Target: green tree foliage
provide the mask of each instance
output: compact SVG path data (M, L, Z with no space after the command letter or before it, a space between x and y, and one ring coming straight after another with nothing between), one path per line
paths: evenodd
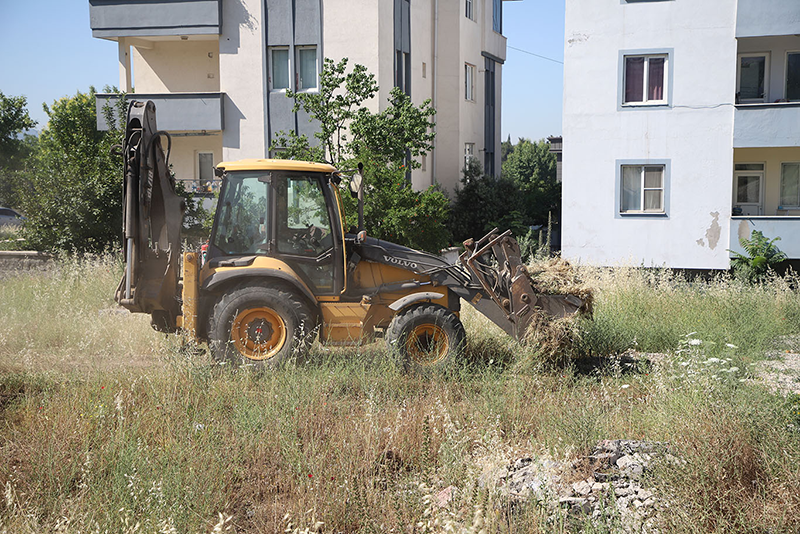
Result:
M362 65L356 65L348 72L347 57L337 63L325 57L319 92L307 93L287 92L287 96L295 99L295 112L301 109L320 125L314 135L318 142L312 144L306 136L290 132L277 132L272 148L283 148L280 157L326 162L342 169L355 168L360 161L364 165L365 209L365 226L369 235L411 247L436 252L449 243L449 231L446 225L450 203L441 190L431 187L424 191L414 191L406 179L407 172L420 166L417 158L431 150L433 139L432 131L434 111L428 99L419 106L412 104L409 97L396 88L391 91L387 108L376 114L362 104L379 92L374 76ZM357 219L356 203L345 194L346 217L352 225Z
M503 163L507 160L509 155L513 152L514 146L511 140L510 133L507 140L501 142L501 163Z
M62 250L80 253L101 251L119 243L122 223L121 190L122 158L110 154L111 147L122 142L119 130L100 132L96 128L95 92L92 87L89 93L78 92L75 96L63 98L44 108L50 120L40 135L38 144L31 160L30 185L22 194L22 206L28 218L23 234L30 246L38 250ZM124 120L119 120L116 124L124 124Z
M525 206L524 211L526 222L533 225L547 225L550 212L556 214L560 212L561 198L561 188L556 175L556 156L549 152L549 145L544 139L534 142L521 137L502 165L502 176L517 184L521 192Z
M753 230L750 239L740 239L740 244L745 251L746 255L731 251L734 255L731 261L732 268L736 274L751 282L761 282L775 266L787 259L786 254L780 251L774 243L780 240L780 236L769 240L761 231Z
M21 207L20 191L25 185L25 175L23 171L28 157L35 147L36 137L29 135L20 136L27 130L33 128L37 123L31 119L26 107L27 103L26 96L6 96L0 91L0 205L12 207Z
M454 203L452 209L450 224L455 242L461 242L469 238L477 239L496 226L501 230L511 229L515 236L525 235L528 230L528 223L525 215L526 209L518 184L504 176L496 177L482 174L482 166L474 157L465 167L461 184L456 190Z

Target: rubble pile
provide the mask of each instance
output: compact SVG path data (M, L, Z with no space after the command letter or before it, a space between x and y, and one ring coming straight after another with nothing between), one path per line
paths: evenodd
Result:
M482 485L492 484L510 507L533 501L552 511L559 508L578 518L602 520L608 524L616 524L622 532L657 533L658 514L670 506L668 502L647 484L647 474L659 461L678 462L676 458L669 454L667 445L663 443L631 440L601 440L589 456L575 461L560 462L547 458L520 458L507 466L485 474L478 483Z

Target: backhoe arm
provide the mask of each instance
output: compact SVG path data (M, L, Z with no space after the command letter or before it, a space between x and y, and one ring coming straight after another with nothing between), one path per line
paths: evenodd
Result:
M167 163L170 141L167 133L156 129L155 106L152 102L131 101L128 109L123 152L124 161L123 220L125 270L114 299L129 311L151 314L153 326L158 330L171 331L176 328L176 319L181 313L179 282L180 234L186 201L175 193L175 184ZM161 142L162 136L168 139L168 148L165 155Z

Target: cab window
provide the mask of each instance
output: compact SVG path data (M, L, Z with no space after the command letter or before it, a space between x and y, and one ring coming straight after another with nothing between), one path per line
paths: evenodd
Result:
M278 220L277 247L279 252L294 255L317 257L332 247L332 232L324 195L318 177L300 176L289 176L285 182L280 182L277 187L277 200Z
M214 245L227 254L241 254L262 252L266 250L268 239L269 182L265 173L230 173L221 193L216 231L214 237Z

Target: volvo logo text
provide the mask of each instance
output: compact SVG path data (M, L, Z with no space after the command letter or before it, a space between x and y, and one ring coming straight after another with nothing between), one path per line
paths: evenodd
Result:
M408 260L392 257L387 255L383 255L384 261L392 264L401 266L407 268L416 269L418 265L414 262Z

